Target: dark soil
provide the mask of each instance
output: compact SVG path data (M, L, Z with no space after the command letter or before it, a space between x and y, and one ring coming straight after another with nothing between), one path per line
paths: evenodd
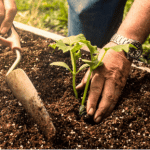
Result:
M18 67L23 69L32 81L40 96L48 112L52 118L53 123L57 130L56 135L53 139L53 144L47 140L39 129L37 124L33 120L27 113L20 102L15 98L5 81L5 76L8 69L14 61L16 56L15 53L12 53L9 48L1 47L0 50L0 121L0 148L5 149L45 149L49 148L58 149L90 149L103 148L107 149L111 148L120 149L130 148L143 149L150 149L150 75L149 73L132 68L129 78L116 107L111 115L99 124L94 124L93 121L89 120L83 116L79 116L78 112L81 100L75 99L72 88L72 81L71 74L65 69L61 67L51 66L49 64L54 61L63 61L70 65L70 59L60 51L56 50L56 51L48 47L49 44L55 42L50 39L46 39L20 30L17 30L21 38L22 50L22 59ZM80 82L84 74L85 70L77 76L77 83ZM81 98L83 93L78 93ZM80 60L78 64L82 64ZM87 53L83 55L86 57Z

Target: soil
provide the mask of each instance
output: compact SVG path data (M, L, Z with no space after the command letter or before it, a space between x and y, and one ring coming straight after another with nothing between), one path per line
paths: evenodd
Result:
M21 39L22 51L22 59L18 67L23 69L29 77L37 90L47 110L51 117L56 130L56 135L51 141L47 139L39 129L38 125L34 121L27 113L20 102L14 97L5 80L5 76L7 71L14 61L16 56L8 47L0 47L0 122L0 148L5 149L45 149L49 148L56 149L97 149L95 148L103 149L103 148L107 149L111 148L120 149L130 148L143 149L150 149L150 74L132 67L127 83L119 99L119 101L112 114L107 118L103 120L100 124L96 124L90 119L84 116L80 116L78 112L83 92L79 93L79 99L75 99L72 88L72 78L70 73L65 68L53 66L49 64L54 61L63 61L70 65L70 58L60 51L51 49L48 45L54 41L50 39L46 39L24 31L17 29ZM80 82L86 70L77 75L77 83ZM88 54L84 53L82 57L88 57ZM81 60L77 63L81 66Z

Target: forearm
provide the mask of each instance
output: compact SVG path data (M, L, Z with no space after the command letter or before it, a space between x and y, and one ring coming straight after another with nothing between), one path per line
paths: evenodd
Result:
M139 41L141 43L143 43L147 37L150 33L150 0L135 0L128 14L125 19L120 26L117 32L119 34L131 39Z

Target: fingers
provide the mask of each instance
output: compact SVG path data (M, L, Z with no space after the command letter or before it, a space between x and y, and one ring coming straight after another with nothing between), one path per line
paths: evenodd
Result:
M122 88L116 88L115 90L113 103L112 103L103 117L104 118L108 117L112 112L116 105L118 101L119 97L121 94Z
M2 5L4 5L5 13L5 17L2 22L1 25L1 29L0 27L1 34L3 34L7 33L10 28L11 27L15 16L17 12L17 8L15 2L15 0L4 0L4 4Z
M103 86L104 84L104 80L105 80L103 76L97 72L93 75L91 82L90 90L87 103L87 114L92 116L95 113L97 104L102 91Z
M101 101L97 110L94 117L94 121L98 123L98 122L102 121L103 117L104 119L105 117L110 115L110 114L113 110L117 102L118 98L119 97L121 93L121 89L120 88L115 86L115 82L113 80L109 79L110 80L107 80L106 79L104 88Z
M8 40L0 36L0 44L3 44L5 46L11 47L11 42Z
M5 12L4 5L2 0L0 0L0 26L3 20L4 20Z
M116 104L121 93L122 89L125 85L127 77L128 76L131 64L131 63L127 62L125 57L121 57L123 56L119 53L109 50L105 56L103 60L104 64L103 66L97 68L94 72L92 76L91 82L89 95L87 103L87 114L89 115L93 115L94 117L94 121L98 123L98 122L102 121L102 119L108 116L113 110ZM81 82L77 87L77 89L83 89L87 81L88 71L85 76ZM101 95L102 97L102 98L99 104L97 103ZM98 105L98 109L97 107Z
M11 27L11 31L12 31L11 35L7 38L4 38L0 36L0 44L3 44L5 46L11 47L11 48L13 51L17 49L17 50L21 51L20 39L19 36L14 28L15 27Z
M85 75L81 81L81 83L79 83L76 87L77 90L83 90L86 84L88 78L89 72L90 74L90 70L89 68Z

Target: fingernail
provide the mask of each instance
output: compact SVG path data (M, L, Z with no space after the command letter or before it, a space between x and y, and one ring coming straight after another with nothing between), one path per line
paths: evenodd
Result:
M102 117L101 118L100 116L96 118L95 121L97 123L99 123L100 122Z
M80 84L79 84L75 87L78 88Z
M7 32L7 28L5 27L1 29L1 34L6 34Z
M94 115L94 109L92 108L90 108L89 112L88 110L88 115L92 115L90 116Z
M81 83L79 83L76 87L76 89L80 88L81 87Z

